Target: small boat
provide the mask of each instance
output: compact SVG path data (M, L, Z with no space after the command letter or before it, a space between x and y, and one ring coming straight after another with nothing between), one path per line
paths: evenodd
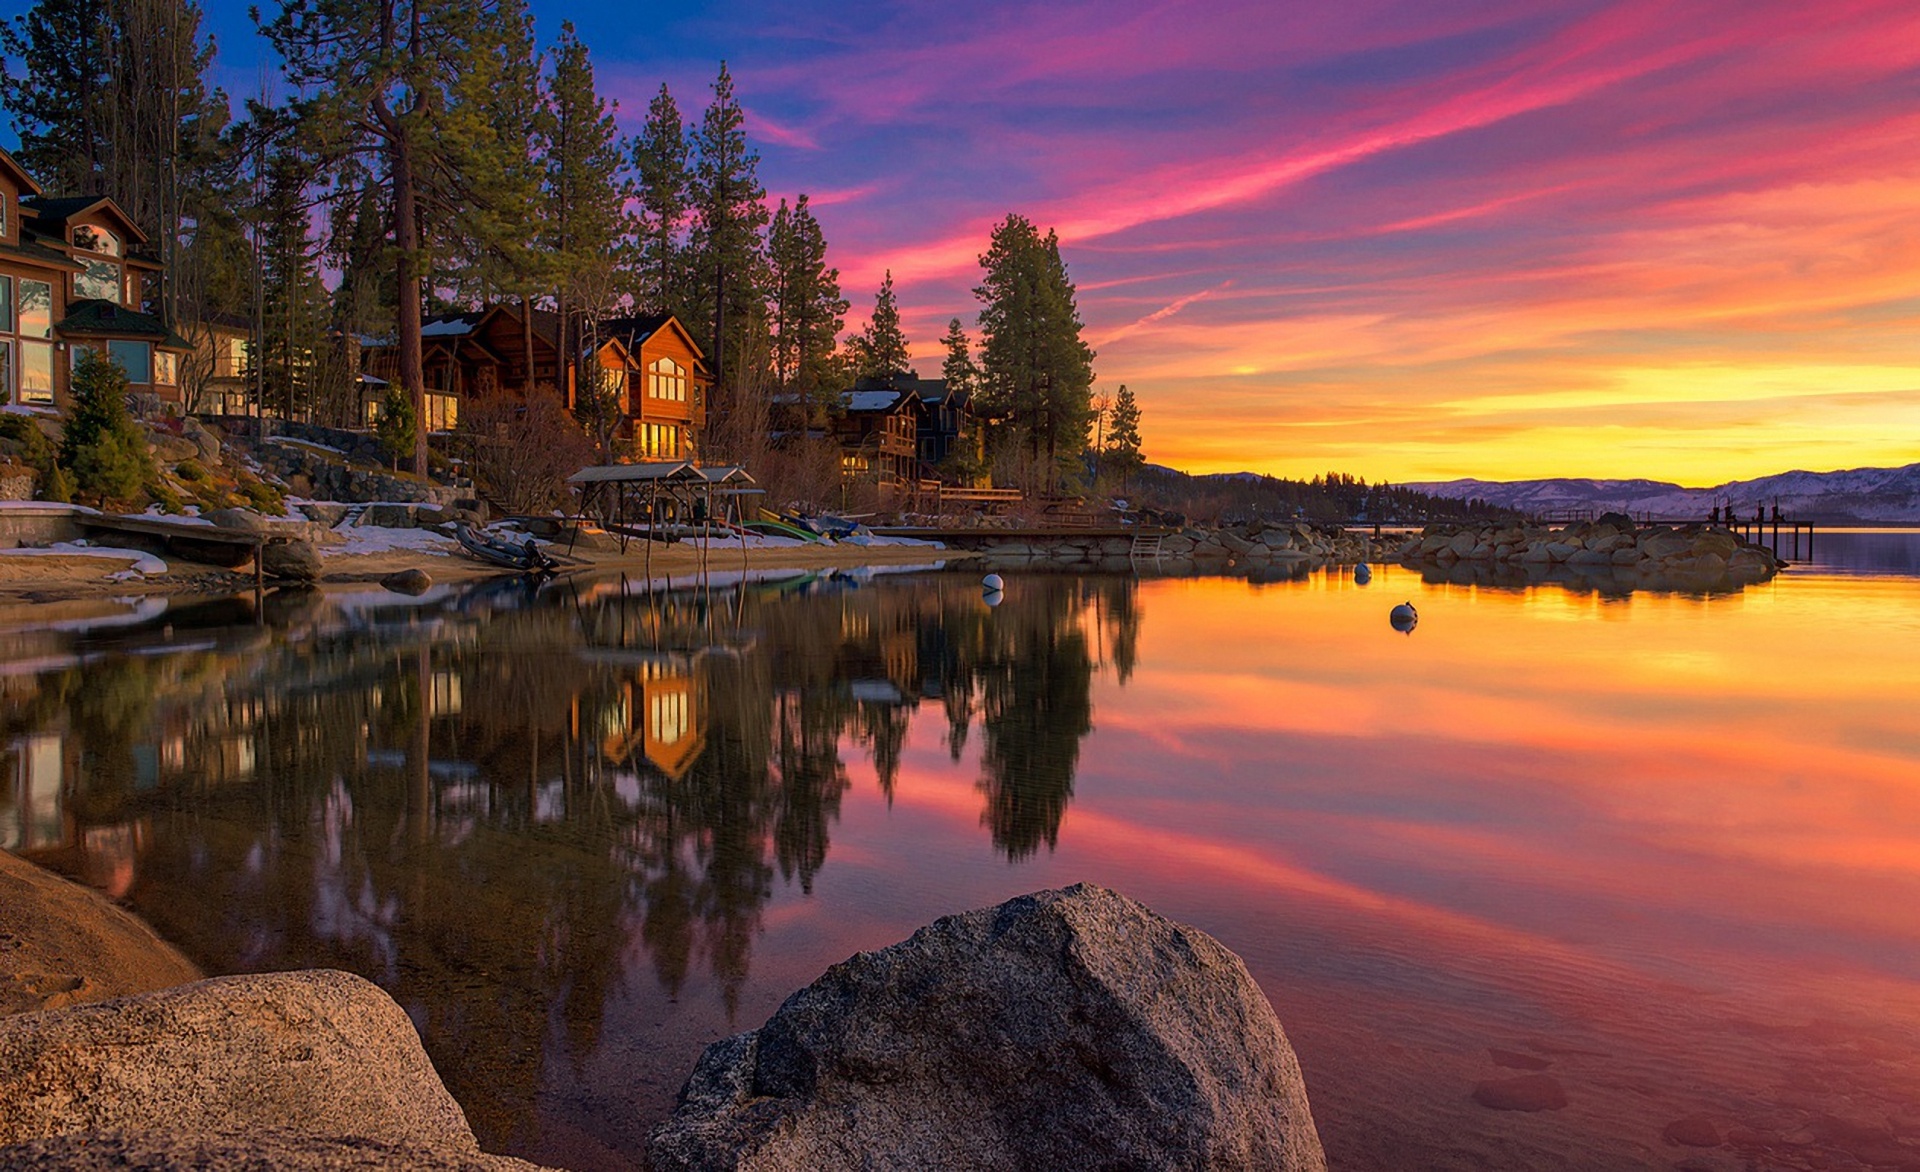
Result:
M492 539L475 532L467 524L455 525L455 534L462 549L471 557L490 564L527 573L554 573L559 564L538 549L533 539L529 538L521 545Z

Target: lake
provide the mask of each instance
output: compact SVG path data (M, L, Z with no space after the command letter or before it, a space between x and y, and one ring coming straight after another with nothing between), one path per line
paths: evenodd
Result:
M376 591L158 603L0 630L0 845L110 891L214 974L328 965L367 975L404 1005L487 1149L581 1169L631 1167L706 1043L761 1023L786 995L854 951L890 944L938 916L1085 879L1210 932L1248 962L1297 1047L1333 1168L1866 1168L1920 1164L1920 534L1823 532L1814 562L1740 593L1701 595L1448 585L1387 565L1362 587L1343 569L1276 583L1009 573L1004 601L988 607L971 571L769 576L742 584L508 583L411 599ZM1487 1085L1525 1076L1551 1078L1565 1106L1507 1111ZM1418 629L1393 631L1389 608L1416 604Z

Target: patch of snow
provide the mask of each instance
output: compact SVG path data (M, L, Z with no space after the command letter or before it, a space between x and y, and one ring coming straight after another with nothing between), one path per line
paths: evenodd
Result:
M334 530L345 538L345 544L324 550L326 556L382 553L405 550L427 553L453 552L456 542L427 530L412 528L392 528L361 525Z
M142 551L120 548L91 546L82 541L57 543L47 547L19 548L0 550L0 556L79 556L96 557L133 561L132 571L140 575L163 574L169 570L168 562Z
M98 509L80 505L41 501L0 500L0 511L19 511L53 513L67 515L100 515Z
M314 441L284 436L274 436L265 441L276 445L302 447L344 456L348 453L342 448Z

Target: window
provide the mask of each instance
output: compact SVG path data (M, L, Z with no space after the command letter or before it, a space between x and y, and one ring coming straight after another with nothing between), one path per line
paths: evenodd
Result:
M76 248L97 253L101 255L117 257L121 255L121 244L119 238L106 229L93 226L84 225L74 228L73 241Z
M121 302L121 282L119 266L108 261L82 260L86 271L74 275L74 289L76 298L105 300L116 303Z
M169 352L154 352L154 370L153 383L172 386L177 384L177 355Z
M107 357L120 366L127 376L129 383L148 384L154 382L153 373L152 347L150 343L119 340L108 340L107 345Z
M670 357L663 357L654 361L648 368L648 396L660 399L683 402L687 400L687 368L680 366Z
M657 459L677 459L681 457L680 429L674 425L642 424L640 437L641 455Z
M39 341L24 341L21 345L21 366L19 378L20 401L24 403L52 404L54 400L53 351L51 343Z
M456 396L441 394L427 394L425 400L427 429L431 432L451 431L457 429L459 401Z
M12 341L0 338L0 402L11 402L13 397L13 358Z
M0 276L0 332L10 333L14 331L14 312L13 281L11 277Z
M52 286L48 282L20 279L19 284L19 302L18 309L19 331L23 336L44 339L52 339Z

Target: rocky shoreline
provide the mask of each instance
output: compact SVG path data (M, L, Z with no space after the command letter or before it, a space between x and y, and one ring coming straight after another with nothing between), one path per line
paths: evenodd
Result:
M688 1172L1096 1166L1325 1172L1299 1063L1271 1006L1238 957L1203 932L1166 920L1116 892L1083 884L940 919L897 945L853 956L789 998L763 1027L710 1045L648 1149L651 1166ZM40 1167L185 1169L376 1168L536 1169L532 1163L485 1153L427 1056L408 1014L376 985L347 973L319 970L200 979L183 958L105 900L0 854L13 905L0 905L0 958L40 968L81 968L107 951L134 954L116 980L74 983L74 999L14 1000L0 1027L0 1171ZM51 945L32 935L49 913L68 922Z

